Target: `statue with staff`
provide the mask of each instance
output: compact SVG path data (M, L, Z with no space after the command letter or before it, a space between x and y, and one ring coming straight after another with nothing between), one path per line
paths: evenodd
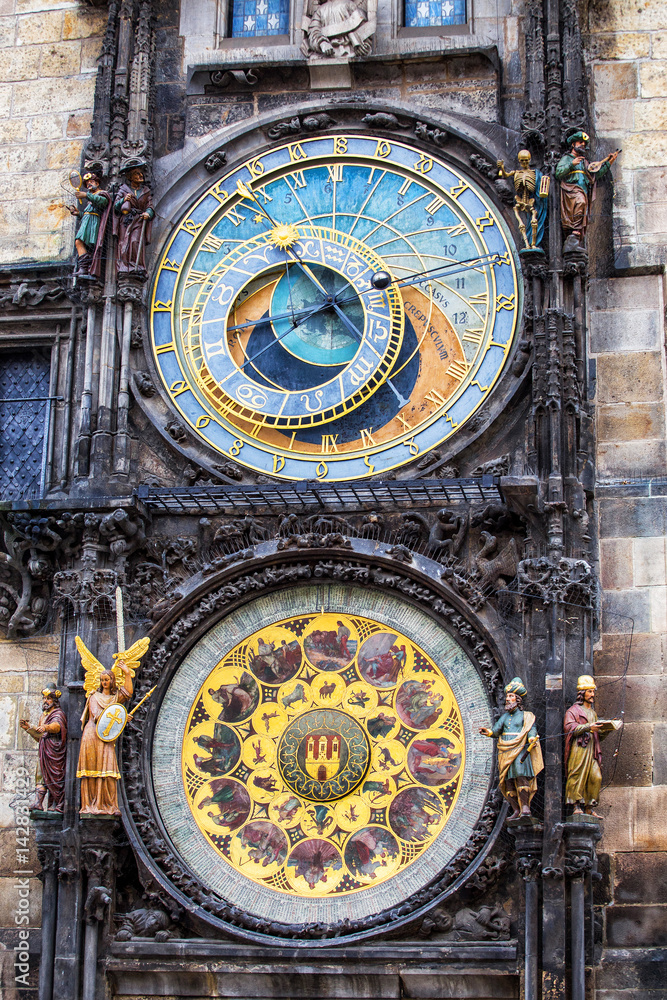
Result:
M87 698L81 721L83 730L78 761L77 776L81 781L81 798L80 813L85 814L119 816L120 812L118 805L117 783L121 776L115 750L115 742L122 732L128 719L128 714L124 706L131 699L133 692L133 677L142 657L147 651L150 641L148 637L137 640L129 649L125 649L122 597L121 590L117 588L116 601L118 652L114 654L114 666L107 670L87 648L78 635L75 640L85 672L84 687ZM153 687L129 715L133 715L152 693Z
M530 804L537 790L537 776L544 767L538 734L535 725L535 715L523 709L523 699L528 692L520 677L514 677L505 688L505 711L491 729L481 727L480 734L497 739L500 792L513 808L511 819L531 816Z
M118 190L114 204L113 232L118 238L116 265L118 274L130 274L141 277L146 277L145 254L145 247L150 244L152 223L155 216L153 206L151 188L145 183L145 165L142 160L132 159L126 163L124 170L125 179Z

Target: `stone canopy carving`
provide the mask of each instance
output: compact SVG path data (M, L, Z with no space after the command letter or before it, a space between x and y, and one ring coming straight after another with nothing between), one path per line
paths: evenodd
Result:
M345 59L357 56L366 56L370 54L372 46L372 38L376 29L376 18L377 0L308 0L302 23L303 39L301 48L305 56L311 60L319 57Z

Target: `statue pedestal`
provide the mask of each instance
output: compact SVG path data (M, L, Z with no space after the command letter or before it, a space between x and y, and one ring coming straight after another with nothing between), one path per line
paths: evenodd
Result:
M586 883L589 877L596 869L596 843L602 837L601 822L597 817L576 814L570 817L563 825L563 834L565 846L565 873L570 882L571 922L571 957L572 975L571 994L572 1000L585 1000L585 964L586 960L585 909Z
M541 872L542 844L543 824L531 815L507 821L507 829L514 839L517 855L517 869L523 878L525 886L524 962L524 992L525 1000L537 1000L538 992L538 940L539 880Z
M309 61L310 80L312 90L352 89L352 78L349 60L340 58L312 57Z

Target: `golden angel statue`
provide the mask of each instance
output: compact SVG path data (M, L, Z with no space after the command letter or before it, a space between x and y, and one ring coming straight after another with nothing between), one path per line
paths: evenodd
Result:
M141 658L148 648L150 641L148 637L137 640L128 650L114 654L114 666L107 670L87 648L78 635L75 640L85 672L84 687L87 700L81 720L83 730L76 776L81 779L81 814L120 816L118 804L117 785L120 775L114 744L127 719L124 703L129 701L133 693L133 678ZM98 724L104 722L103 728Z

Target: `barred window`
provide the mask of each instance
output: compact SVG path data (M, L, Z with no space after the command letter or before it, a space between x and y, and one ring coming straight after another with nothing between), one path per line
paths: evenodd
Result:
M43 491L47 435L51 401L49 396L50 362L48 357L36 350L30 351L0 353L0 498L6 500L40 496Z
M411 28L457 25L466 24L467 19L466 0L405 0L405 26Z
M289 6L290 0L233 0L231 7L231 16L230 35L235 38L276 35L287 35L289 31Z

